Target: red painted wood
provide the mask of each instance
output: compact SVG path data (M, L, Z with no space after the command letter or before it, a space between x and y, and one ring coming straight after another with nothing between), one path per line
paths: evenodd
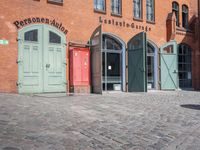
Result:
M70 86L89 86L90 84L90 55L89 48L79 48L71 47L70 50L70 82Z

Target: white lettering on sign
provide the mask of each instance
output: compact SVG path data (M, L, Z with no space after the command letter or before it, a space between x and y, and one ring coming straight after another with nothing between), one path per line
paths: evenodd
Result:
M9 43L9 41L7 40L0 40L0 45L8 45Z

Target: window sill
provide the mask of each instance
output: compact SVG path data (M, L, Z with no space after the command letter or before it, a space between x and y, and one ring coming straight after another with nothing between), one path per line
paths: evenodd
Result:
M155 25L156 24L155 21L151 21L147 20L146 22L150 24L154 24Z
M143 19L138 18L134 18L133 16L133 20L141 22L143 22Z
M122 15L120 14L111 13L111 16L122 18Z
M59 2L51 1L47 0L47 3L51 4L60 5L58 6L63 6L63 2Z
M106 14L106 11L98 10L99 9L94 9L94 11L95 13Z

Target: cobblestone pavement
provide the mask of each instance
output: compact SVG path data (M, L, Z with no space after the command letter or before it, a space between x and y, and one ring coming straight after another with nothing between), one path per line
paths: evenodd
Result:
M190 92L179 91L175 92L162 92L136 93L112 93L100 95L85 95L67 96L63 94L35 95L0 94L0 150L92 150L96 149L101 150L172 150L200 150L200 92Z

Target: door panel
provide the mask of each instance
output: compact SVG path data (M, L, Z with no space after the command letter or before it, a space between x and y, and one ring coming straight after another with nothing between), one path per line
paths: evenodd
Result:
M98 94L102 94L102 33L101 24L93 33L90 40L91 46L91 80L92 92Z
M128 91L131 92L146 92L147 90L147 83L146 66L146 52L147 46L146 37L146 33L142 32L132 38L128 43Z
M170 41L172 42L167 43L161 47L160 61L161 65L161 90L174 90L178 88L178 73L177 56L177 45L175 41Z
M42 30L41 26L36 26L29 28L25 28L25 29L19 32L19 36L18 37L19 41L19 45L18 50L19 48L18 61L18 67L19 71L18 72L18 87L19 93L37 93L42 91L42 42L42 38L41 40L42 34Z
M44 71L44 92L65 92L66 90L66 64L65 66L66 58L65 60L66 54L66 48L64 38L61 38L62 35L58 32L49 27L46 27L42 30L44 30L44 48L45 46L44 55L44 59L43 63Z

